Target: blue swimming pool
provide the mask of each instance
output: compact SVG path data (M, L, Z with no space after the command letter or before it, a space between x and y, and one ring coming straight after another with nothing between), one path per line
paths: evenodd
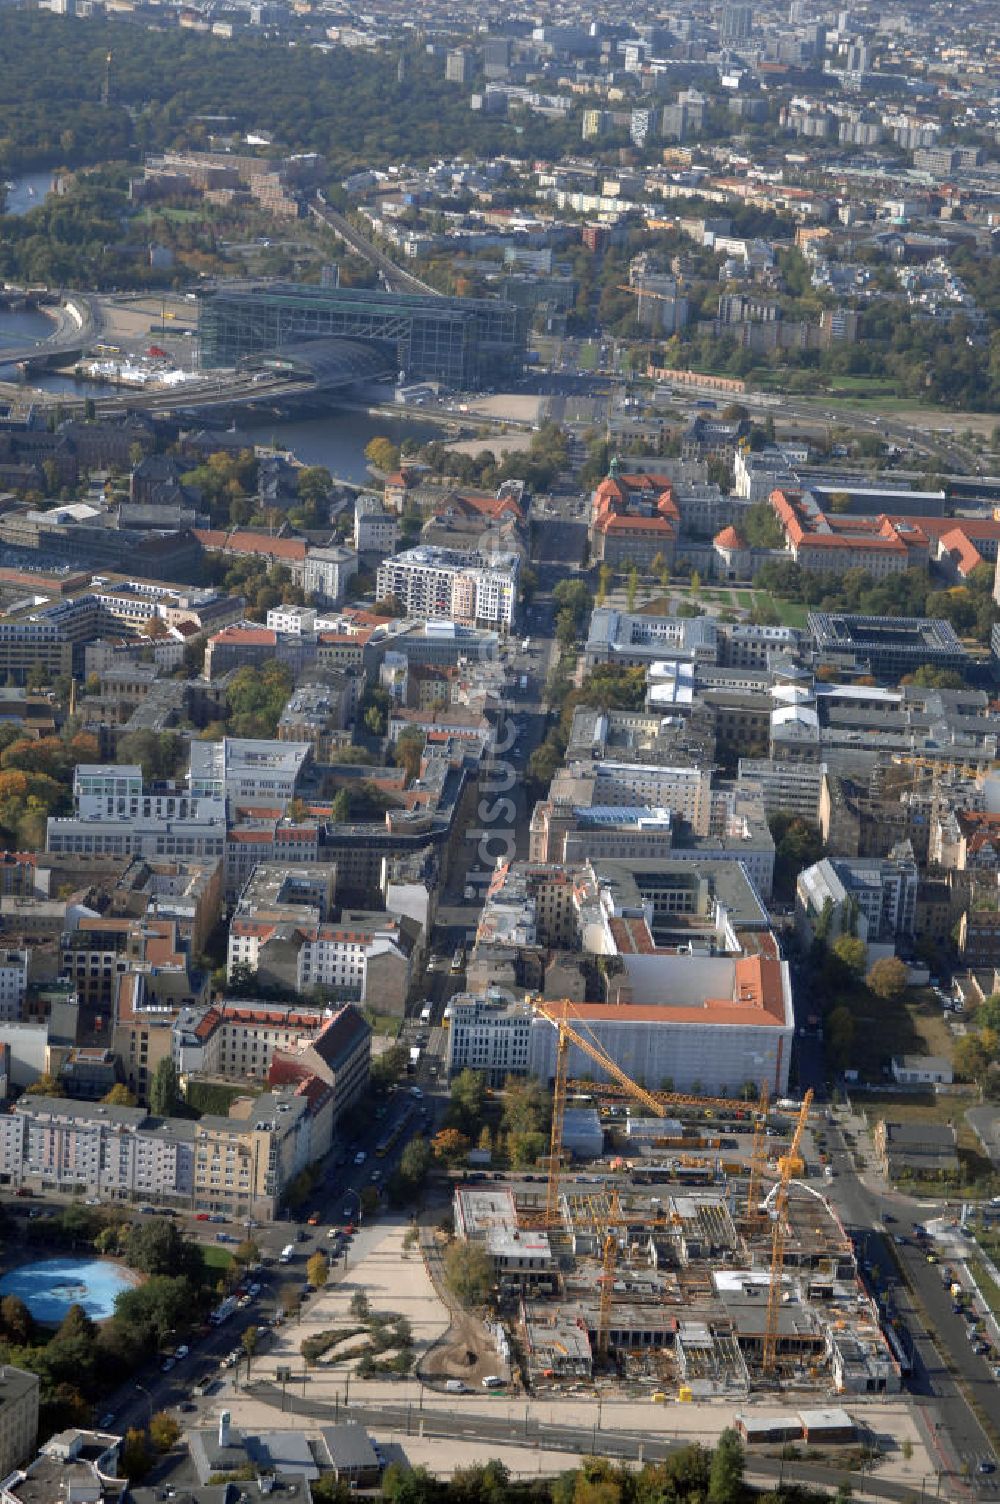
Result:
M0 1278L0 1296L11 1294L18 1296L38 1322L60 1323L71 1306L78 1303L93 1320L102 1320L113 1314L115 1298L123 1291L136 1283L135 1275L123 1266L104 1259L63 1257L43 1260L11 1269Z

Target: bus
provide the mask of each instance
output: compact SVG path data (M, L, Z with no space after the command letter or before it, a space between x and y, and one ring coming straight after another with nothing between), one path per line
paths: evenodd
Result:
M377 1157L383 1158L387 1156L396 1145L412 1118L416 1109L412 1104L407 1104L400 1112L390 1127L376 1145L375 1153Z
M465 959L465 949L464 945L459 945L455 951L451 962L450 971L454 974L461 973L464 967Z

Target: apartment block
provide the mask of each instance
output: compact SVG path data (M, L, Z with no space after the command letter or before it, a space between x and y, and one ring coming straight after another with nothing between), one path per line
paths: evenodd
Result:
M408 615L432 619L451 619L460 624L509 629L517 615L520 560L516 553L483 554L477 551L461 551L424 545L406 551L383 561L378 570L376 592L379 599L396 598Z
M152 1118L142 1107L130 1108L36 1096L21 1098L10 1115L0 1119L0 1174L7 1185L64 1193L86 1192L119 1203L153 1202L193 1211L220 1212L235 1220L275 1218L284 1189L299 1171L329 1148L330 1118L315 1110L306 1094L289 1088L244 1101L239 1114L226 1118L207 1115L198 1120Z

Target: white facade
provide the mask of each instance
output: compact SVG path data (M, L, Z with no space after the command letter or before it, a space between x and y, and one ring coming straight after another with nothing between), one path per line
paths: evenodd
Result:
M307 637L313 635L316 629L318 612L315 607L288 605L282 605L268 610L266 621L267 628L281 633Z
M710 830L712 769L676 767L605 761L594 764L592 770L596 777L593 799L593 806L611 807L644 805L655 808L669 808L673 814L682 816L691 826L696 835L706 835Z
M494 999L465 995L455 995L450 1002L452 1013L448 1037L448 1072L452 1075L468 1068L485 1073L491 1085L500 1085L507 1074L526 1075L530 1073L531 1058L530 1039L534 1016L529 1006L498 998Z
M378 570L376 592L380 599L395 597L408 615L453 620L464 624L511 627L516 615L520 561L516 554L508 553L491 556L422 545L383 561Z
M355 499L354 545L358 553L376 553L384 555L393 553L397 545L399 534L399 520L397 515L387 509L381 497L364 492Z
M329 547L308 550L303 566L302 587L306 594L318 596L327 604L336 604L343 599L347 581L358 573L358 553L346 548Z
M311 752L310 744L305 742L283 742L265 739L236 739L227 737L217 742L192 741L188 780L192 797L253 802L269 805L289 802L295 795L298 781Z

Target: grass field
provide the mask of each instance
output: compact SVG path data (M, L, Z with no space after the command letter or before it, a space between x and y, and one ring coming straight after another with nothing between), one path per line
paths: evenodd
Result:
M218 1245L202 1245L202 1256L203 1262L207 1268L223 1271L227 1270L234 1262L232 1253L225 1247Z
M756 598L770 605L778 615L782 625L798 628L805 628L809 611L809 607L802 604L788 601L773 596L768 592L756 592Z
M589 341L578 346L578 362L581 369L591 371L596 370L598 362L599 348L595 342Z

